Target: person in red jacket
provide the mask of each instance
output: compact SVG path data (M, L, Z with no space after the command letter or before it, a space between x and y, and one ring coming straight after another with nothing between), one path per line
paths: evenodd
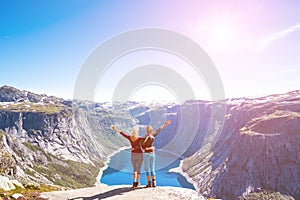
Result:
M148 183L147 183L146 187L156 187L155 172L155 155L153 143L154 143L154 138L158 135L160 131L168 125L172 121L168 120L162 125L162 126L153 133L152 134L153 130L152 126L147 126L146 129L146 135L143 142L142 143L142 147L144 150L143 159L144 157L144 165L147 177L147 179ZM152 185L151 182L151 176L152 178Z
M131 160L133 168L133 186L134 188L139 186L140 182L140 171L143 160L143 152L141 148L141 143L144 139L143 138L138 136L138 132L134 128L131 135L128 135L115 127L114 125L111 125L111 128L115 131L123 136L129 140L131 145Z

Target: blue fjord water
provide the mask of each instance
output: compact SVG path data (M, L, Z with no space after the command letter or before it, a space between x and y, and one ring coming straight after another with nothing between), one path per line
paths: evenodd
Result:
M132 170L130 158L130 152L128 148L117 153L112 156L107 168L103 172L100 182L109 185L119 185L123 184L128 185L132 184ZM178 167L181 161L175 157L175 156L165 152L159 151L156 154L156 178L158 186L169 186L182 187L187 188L194 189L193 185L188 182L181 174L173 172L169 172L170 169ZM144 172L144 167L142 164L141 173L141 185L146 185L146 176Z

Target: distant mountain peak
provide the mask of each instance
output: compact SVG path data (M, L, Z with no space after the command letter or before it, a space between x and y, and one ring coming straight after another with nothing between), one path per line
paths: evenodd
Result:
M35 103L44 102L61 102L64 100L63 99L56 97L52 96L48 96L44 94L38 94L24 90L20 90L16 88L9 86L5 85L1 87L0 88L0 102L31 102Z

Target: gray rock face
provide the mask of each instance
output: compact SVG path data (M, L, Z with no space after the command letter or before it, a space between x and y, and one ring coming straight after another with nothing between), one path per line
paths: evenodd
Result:
M13 177L16 173L16 163L14 159L9 152L8 153L5 149L2 141L5 139L5 134L1 129L0 132L0 167L0 173L6 176Z
M0 102L32 102L36 103L41 102L58 102L63 101L63 99L51 96L48 96L44 94L41 94L41 95L26 91L22 91L12 87L8 86L4 86L0 87Z
M128 115L113 115L118 112L112 110L108 111L99 105L96 109L94 103L88 102L72 102L53 97L48 97L45 95L39 95L24 91L20 91L14 88L5 86L0 88L0 101L5 102L0 104L0 158L1 162L0 167L0 174L24 180L25 182L31 180L38 182L51 183L73 187L91 186L95 183L97 174L102 166L108 155L122 146L128 144L118 135L114 135L109 126L113 120L117 121L116 125L122 126L126 130L136 124L136 120Z
M247 100L238 103L228 101L227 104L231 104L230 108L227 112L226 121L224 125L222 133L215 147L210 152L199 151L189 158L186 159L183 164L183 169L194 181L199 193L209 196L214 196L225 199L233 199L240 195L263 189L267 189L273 191L277 191L283 194L291 195L296 199L300 199L300 167L299 163L300 155L300 92L295 91L284 95L275 95L257 99Z
M7 177L3 176L0 175L0 188L5 191L9 191L17 188L16 187L16 186L24 188L22 184L16 180L11 180Z
M263 189L278 192L284 195L291 195L296 199L300 199L300 92L296 91L281 95L273 95L252 99L247 98L235 99L230 99L220 102L196 101L188 101L181 105L170 104L166 105L155 104L146 106L133 102L111 106L104 104L74 100L70 101L44 95L39 95L5 86L0 88L0 149L0 172L4 175L47 183L53 183L75 188L94 184L98 172L108 155L122 146L128 145L128 141L112 131L109 126L113 124L130 134L132 127L138 125L141 129L140 136L145 134L145 126L152 125L156 129L169 118L172 122L155 139L155 148L173 152L183 159L182 169L193 181L198 192L208 197L216 197L224 199L234 199L241 195L251 192L259 192ZM226 110L225 122L223 126L211 120L212 115L218 115L224 103ZM221 134L213 148L209 148L208 139L220 129ZM71 177L71 183L66 180ZM212 128L209 124L216 124ZM197 130L192 129L197 126Z

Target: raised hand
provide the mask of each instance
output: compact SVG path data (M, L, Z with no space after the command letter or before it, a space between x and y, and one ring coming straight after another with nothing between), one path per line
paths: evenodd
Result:
M109 126L115 131L118 132L122 132L118 129L113 125Z
M167 120L164 124L164 127L170 124L171 122L171 120Z
M160 130L164 128L172 122L169 120L167 120L160 128Z

